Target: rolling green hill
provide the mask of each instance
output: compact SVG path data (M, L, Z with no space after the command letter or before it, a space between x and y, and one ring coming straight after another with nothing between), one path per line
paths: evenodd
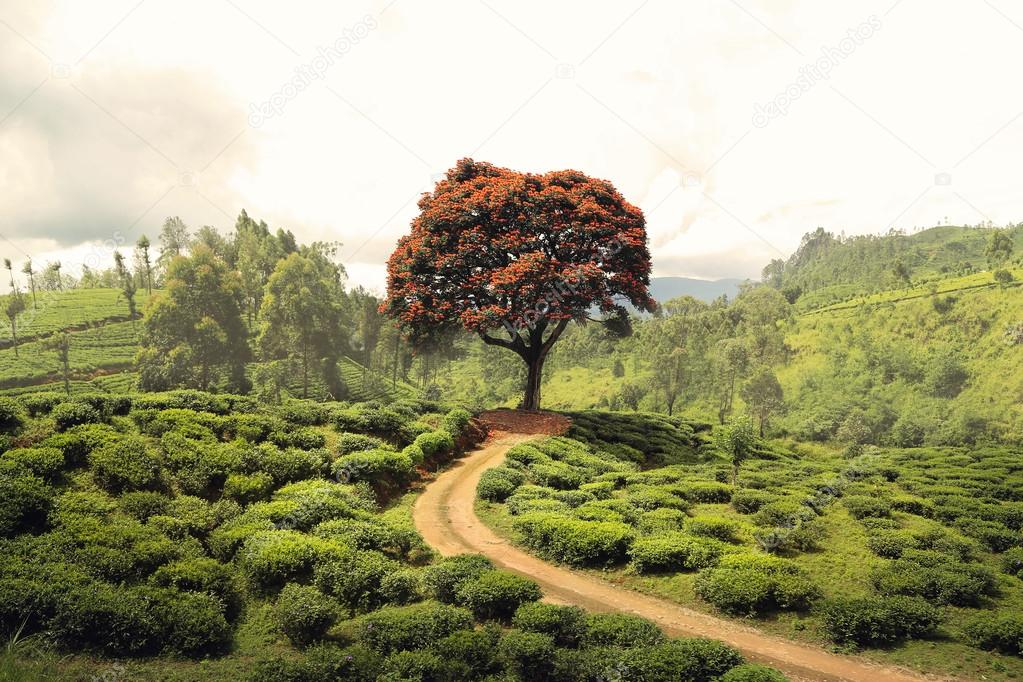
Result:
M18 319L18 352L12 346L9 322L0 331L5 336L0 345L0 391L12 395L44 391L63 390L61 364L56 351L46 346L47 338L56 332L67 331L72 339L69 352L72 393L117 392L133 388L137 378L131 370L139 345L138 340L142 330L141 321L129 322L127 304L119 290L98 288L37 292L37 308L30 306ZM340 370L351 400L392 400L415 395L416 390L404 382L393 382L350 358L341 359ZM329 399L321 382L312 382L311 395L320 399ZM300 395L300 381L296 375L289 377L288 388L293 395ZM148 297L144 291L136 294L139 311ZM258 365L254 362L249 369L250 376Z

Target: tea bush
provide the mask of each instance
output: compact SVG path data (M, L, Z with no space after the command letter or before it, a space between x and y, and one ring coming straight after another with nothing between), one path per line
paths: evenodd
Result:
M515 574L503 571L486 571L476 578L461 583L456 594L457 602L471 610L477 620L499 620L508 622L521 604L538 601L542 595L539 585L533 581Z
M545 556L573 565L582 566L606 565L624 561L629 547L634 539L634 533L630 526L622 523L586 521L533 512L519 518L515 522L516 529L522 533L526 544Z
M327 631L338 620L337 607L331 599L312 587L289 583L282 589L274 606L274 616L284 634L297 646L306 646L323 638Z
M1023 655L1023 618L1018 614L985 614L976 617L965 624L963 631L968 641L976 647L988 650L994 650L1013 655Z
M516 609L512 618L512 626L522 631L535 632L551 636L557 647L578 647L585 637L587 631L586 612L576 606L566 606L530 601L523 604Z
M724 555L716 568L705 569L698 574L695 586L697 595L726 612L742 615L755 615L778 609L806 609L821 596L821 591L798 566L786 560L766 555L741 553Z
M637 538L628 550L632 569L639 573L652 573L656 572L696 570L714 565L722 552L721 544L709 539L696 537L678 532Z
M927 636L932 633L940 621L939 611L922 599L914 597L896 596L834 599L826 602L821 609L825 632L834 641L840 643L849 642L861 645L885 645L907 638Z

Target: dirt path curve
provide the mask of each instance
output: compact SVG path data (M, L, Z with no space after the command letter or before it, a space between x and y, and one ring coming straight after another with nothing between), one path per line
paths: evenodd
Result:
M890 682L916 682L933 678L872 663L863 659L829 653L822 649L789 641L716 617L691 610L665 600L618 587L592 576L547 563L511 545L482 523L474 511L475 489L482 472L502 463L508 448L537 436L530 434L495 431L483 446L452 465L428 485L415 504L413 512L415 525L428 544L444 556L466 553L483 553L499 567L531 578L541 585L547 601L577 605L592 611L617 611L636 614L654 621L667 633L674 636L702 636L723 641L739 649L747 658L782 670L793 680L805 681Z

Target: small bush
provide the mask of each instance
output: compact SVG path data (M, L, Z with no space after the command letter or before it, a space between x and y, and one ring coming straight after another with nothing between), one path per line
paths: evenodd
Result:
M1023 548L1014 548L1005 552L1001 558L1001 564L1003 572L1017 577L1023 580Z
M435 642L457 631L470 629L474 626L471 615L466 609L432 602L425 602L408 606L394 607L385 607L360 618L357 622L358 635L370 648L385 655L396 651L428 648Z
M825 631L832 640L839 643L848 642L863 645L882 645L908 638L925 636L933 632L940 620L940 612L921 598L899 596L836 599L825 603L821 611Z
M550 636L534 632L511 630L502 637L498 646L499 657L504 661L507 670L515 675L517 680L538 680L549 679L554 663L555 648L553 640Z
M238 554L239 565L252 586L263 591L281 587L288 582L301 582L311 577L314 567L321 561L337 557L348 551L341 545L295 531L286 530L259 531L247 539Z
M587 633L586 612L579 607L550 604L534 601L523 604L517 608L512 619L512 626L520 630L545 634L551 636L558 647L576 647L581 643Z
M891 512L891 503L885 499L874 497L870 497L863 495L850 495L842 498L842 503L854 518L859 519L870 517L888 517Z
M44 524L49 510L53 491L43 480L26 472L0 475L0 536L10 537L19 532L40 527Z
M315 588L291 583L283 588L274 606L274 616L284 634L297 646L306 646L323 638L327 631L337 621L337 608L334 602Z
M719 641L692 638L672 640L655 646L641 647L626 652L625 664L630 673L647 682L702 682L706 680L716 680L727 671L742 663L743 659L738 651Z
M381 589L384 579L399 570L401 564L375 551L353 551L321 562L315 569L315 582L320 589L338 600L349 609L351 615L361 611L370 611L382 605L385 601Z
M89 461L93 475L98 485L113 493L131 490L153 489L159 486L161 470L159 458L141 437L131 437L105 445L89 454Z
M735 491L731 499L731 504L734 509L740 513L745 514L752 514L757 512L762 506L776 500L777 496L773 494L757 490L744 489Z
M717 568L705 569L696 578L695 589L699 596L724 611L739 615L755 615L777 609L804 609L821 596L820 589L794 564L786 560L767 555L751 554L732 554L723 557Z
M268 499L273 488L273 479L270 475L263 472L259 472L252 474L230 474L225 481L223 492L224 497L234 500L244 505Z
M547 557L573 565L583 566L606 565L624 561L634 537L631 527L623 523L586 521L539 513L532 513L521 517L515 521L515 528L523 533L527 545Z
M638 538L632 544L629 550L632 569L639 573L650 573L670 571L696 570L714 565L722 552L721 545L710 539L694 537L683 533L675 532L665 534Z
M665 635L656 624L642 617L621 613L591 613L586 616L586 631L584 642L587 647L630 647L656 645L665 641Z
M390 573L381 580L379 591L381 597L386 603L396 605L406 605L420 600L423 596L422 578L419 571L412 569L404 569Z
M539 600L543 595L537 582L509 572L495 570L483 573L478 578L462 583L456 593L458 603L467 607L472 611L477 620L487 620L494 619L508 622L519 606L525 603Z
M240 613L242 602L242 595L235 575L229 566L208 558L197 558L177 561L159 567L149 580L157 586L173 588L182 591L205 593L215 596L224 606L227 617L231 620Z
M1009 613L1005 614L986 614L975 617L964 626L964 633L968 641L974 646L987 650L997 650L1008 654L1019 655L1023 654L1023 617L1018 614Z
M481 476L477 486L477 496L482 499L498 502L504 502L515 490L517 485L500 471L499 468L485 471Z
M788 678L780 672L772 668L758 664L746 663L732 668L720 677L720 682L788 682Z
M102 416L98 410L86 402L75 400L69 400L55 406L50 413L51 417L55 420L56 426L59 431L65 431L75 426L103 421Z
M891 559L899 559L905 550L917 548L917 540L912 534L905 531L894 530L896 531L878 531L868 537L867 543L870 550L881 557Z
M454 603L457 598L457 592L463 583L474 580L486 572L493 570L493 566L489 559L482 555L464 554L447 558L424 569L423 574L423 581L426 588L433 598L446 603Z
M343 455L386 447L385 444L381 439L362 434L354 433L342 433L338 439L336 448L339 455Z
M695 535L708 537L727 542L733 542L737 540L739 531L739 524L728 518L706 516L693 518L687 523L686 530Z

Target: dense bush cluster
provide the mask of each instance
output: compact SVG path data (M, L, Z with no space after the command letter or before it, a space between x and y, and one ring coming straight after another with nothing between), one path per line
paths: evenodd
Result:
M425 556L421 541L412 529L377 516L379 496L409 481L414 463L449 456L469 422L466 412L430 413L426 404L402 400L387 407L290 401L278 407L262 407L245 397L181 391L131 396L80 395L74 398L37 394L20 401L0 400L0 419L6 428L23 433L23 447L4 449L0 461L0 635L43 633L62 649L114 656L139 656L165 652L194 658L228 651L236 624L251 600L266 600L282 633L298 646L314 645L338 619L392 604L407 604L424 598L421 571L412 564ZM537 598L535 585L504 584L502 574L466 588L465 601L482 616L508 619L521 601ZM343 422L347 432L335 437L331 424ZM351 475L333 477L341 469Z

